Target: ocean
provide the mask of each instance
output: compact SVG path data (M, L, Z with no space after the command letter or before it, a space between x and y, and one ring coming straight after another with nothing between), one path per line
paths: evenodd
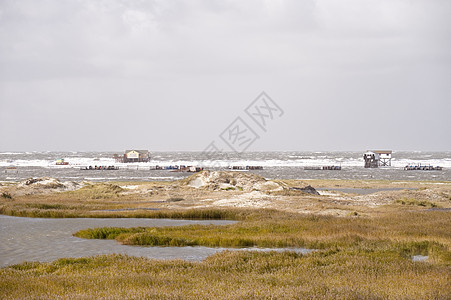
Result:
M363 152L303 152L291 151L275 152L215 153L206 160L203 152L151 152L151 161L144 163L117 163L113 157L114 154L123 154L123 151L113 152L52 152L0 152L0 181L19 181L34 177L52 177L64 181L136 181L177 180L192 174L184 172L175 172L171 170L155 170L155 166L165 167L178 165L197 166L210 170L226 170L231 166L263 166L262 170L248 170L268 179L353 179L420 180L447 181L451 180L451 152L398 151L392 152L392 166L373 169L364 169ZM428 171L403 170L406 165L420 165L442 166L444 170ZM308 170L304 167L333 166L341 166L341 170ZM81 170L90 166L116 166L115 170ZM58 159L64 159L69 165L55 165Z

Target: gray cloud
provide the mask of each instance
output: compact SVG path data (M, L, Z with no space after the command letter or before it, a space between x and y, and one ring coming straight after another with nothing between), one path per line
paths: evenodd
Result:
M451 30L449 16L451 5L449 1L404 0L362 1L357 0L253 1L116 1L0 0L0 150L119 150L136 147L158 150L201 150L225 128L264 89L287 111L253 147L257 150L359 150L373 147L415 150L449 150L451 146L450 134Z

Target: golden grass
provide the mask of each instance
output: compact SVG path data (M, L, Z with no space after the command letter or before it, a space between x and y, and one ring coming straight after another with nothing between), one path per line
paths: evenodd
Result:
M407 205L416 206L429 207L433 208L438 206L436 204L430 201L422 200L421 201L413 198L404 198L393 201L396 204Z
M433 259L451 265L451 222L450 213L437 211L392 213L373 218L361 217L339 217L291 214L274 211L262 210L258 211L248 211L239 216L243 221L235 224L223 226L211 225L193 225L173 227L149 228L102 228L88 229L77 232L75 236L83 238L108 239L115 239L119 242L130 245L169 246L245 247L268 247L272 248L295 247L304 247L316 249L328 249L335 248L346 249L350 248L363 249L392 249L407 257L416 254L428 255Z
M0 295L5 299L43 298L47 299L64 298L71 299L78 298L138 299L286 299L449 299L451 295L451 275L449 267L421 262L413 262L392 251L381 251L370 253L358 252L348 250L320 252L303 255L287 252L281 253L271 252L227 251L211 256L202 262L189 262L177 260L161 261L117 255L102 256L74 259L60 259L51 263L25 263L0 270Z
M243 299L268 298L299 299L449 299L451 295L451 234L449 230L451 226L450 212L435 211L390 213L374 217L341 217L289 214L284 212L269 210L232 210L228 213L243 221L233 225L221 226L208 226L194 225L181 227L89 230L80 232L80 236L103 238L132 239L135 234L151 234L162 239L155 244L163 244L172 238L172 246L180 246L187 240L197 240L197 244L216 246L223 245L240 247L256 245L270 247L303 246L320 249L312 253L304 255L288 252L279 253L271 252L226 251L212 256L201 262L189 262L178 260L162 261L116 255L74 259L62 259L49 263L25 263L0 269L0 298L5 299L44 298L97 298L120 299L152 298L163 299ZM410 257L417 254L429 255L428 262L413 262Z
M386 180L364 179L345 179L347 180L339 179L305 179L302 181L314 187L321 188L326 188L330 189L337 188L415 188L413 189L422 188L431 188L444 185L449 185L451 182L449 181L435 181L395 180ZM286 179L282 181L294 187L299 180L286 180Z
M286 204L286 211L265 209L197 208L208 197L222 198L242 195L241 191L212 191L190 189L173 183L139 183L146 193L129 195L125 189L106 184L90 186L76 191L42 195L18 195L12 194L12 198L0 198L0 213L12 215L50 217L142 217L198 219L232 219L241 221L235 224L223 226L192 226L157 228L106 228L81 231L76 235L87 238L110 238L126 244L168 246L201 245L216 247L304 247L318 250L306 255L292 253L229 251L216 254L201 262L188 262L179 260L163 261L117 255L72 259L62 259L49 263L25 263L0 269L0 299L82 298L134 299L145 298L170 299L271 299L451 299L451 211L428 210L436 205L443 208L450 207L449 183L438 191L433 183L420 184L412 181L406 187L417 187L416 191L400 191L377 196L387 205L373 206L360 204L361 198L351 201L347 197L307 196L297 192L277 196L278 204ZM397 182L381 181L329 181L315 181L311 186L338 187L392 187ZM295 213L298 205L307 212L338 209L348 211L347 216L341 217ZM158 211L129 211L117 212L104 210L129 208L152 207L163 209ZM413 262L410 256L419 254L430 256L426 262ZM296 181L283 181L290 185L296 186Z

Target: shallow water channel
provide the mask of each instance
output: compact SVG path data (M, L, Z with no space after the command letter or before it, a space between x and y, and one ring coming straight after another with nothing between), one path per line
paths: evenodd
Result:
M181 259L193 261L200 261L215 253L225 250L225 248L191 247L146 247L122 245L113 240L81 239L71 235L82 229L102 227L150 227L177 226L193 224L208 224L223 225L236 223L236 221L212 220L183 220L161 219L147 219L125 218L121 219L77 218L51 219L15 217L0 215L0 267L2 267L27 261L52 261L59 258L72 257L84 257L96 255L118 253L142 257L161 259ZM292 249L305 254L312 251L307 249Z

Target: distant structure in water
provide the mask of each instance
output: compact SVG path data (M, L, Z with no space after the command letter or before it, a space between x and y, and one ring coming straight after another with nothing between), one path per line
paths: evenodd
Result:
M56 161L56 165L67 165L70 164L63 159L59 159Z
M365 152L363 156L364 160L364 167L367 168L377 168L380 166L391 166L392 152L391 150L367 150L367 152Z
M425 165L417 164L419 165L408 165L404 167L404 170L419 170L434 171L438 170L439 171L443 170L443 168L439 166Z
M308 166L304 167L304 170L341 170L341 166L329 165L327 166Z
M150 154L148 150L126 150L124 154L123 155L119 155L115 154L113 158L118 162L122 163L143 162L149 162L150 160Z

